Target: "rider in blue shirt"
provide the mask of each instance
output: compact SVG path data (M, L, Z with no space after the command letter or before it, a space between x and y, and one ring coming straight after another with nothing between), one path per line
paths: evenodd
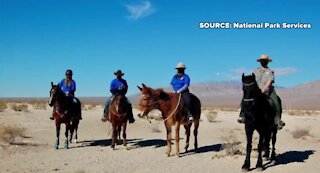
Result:
M104 121L102 122L109 121L109 106L112 100L116 94L121 94L125 96L127 92L128 88L128 86L126 80L122 79L122 76L125 74L120 70L119 70L113 74L117 75L116 76L116 78L111 81L110 87L110 91L112 95L107 100L105 104L104 113L102 119L100 120ZM135 120L133 116L132 107L132 106L128 99L126 97L129 106L129 110L128 115L129 123L133 123Z
M58 85L63 93L71 100L75 103L77 103L77 99L73 98L75 97L76 85L76 83L72 78L73 73L71 69L67 69L65 75L67 76L59 82ZM52 120L54 119L53 115L49 118ZM82 117L79 118L82 119Z
M190 121L194 120L193 119L189 109L190 109L190 102L191 102L189 89L188 89L190 85L190 77L186 74L185 73L186 66L182 63L178 63L178 64L175 69L177 69L177 74L172 77L171 83L170 83L174 92L178 94L181 94L182 98L183 99L186 106L186 110L189 122Z

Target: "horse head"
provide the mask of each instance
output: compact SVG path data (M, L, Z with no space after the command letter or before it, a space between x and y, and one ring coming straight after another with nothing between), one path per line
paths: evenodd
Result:
M255 76L252 72L252 75L244 76L246 75L242 74L242 82L243 96L242 105L242 109L246 115L253 112L254 105L255 107L257 97L261 94L261 92L257 84L255 77Z
M139 103L139 107L138 109L142 112L142 116L141 114L137 115L141 118L145 116L151 111L159 108L159 97L163 92L163 90L155 90L151 88L146 86L145 84L142 84L142 87L137 86L141 92L141 94Z
M51 106L52 107L56 101L60 99L61 96L63 96L63 94L61 90L58 85L54 85L52 81L51 83L50 96L48 103L50 107Z

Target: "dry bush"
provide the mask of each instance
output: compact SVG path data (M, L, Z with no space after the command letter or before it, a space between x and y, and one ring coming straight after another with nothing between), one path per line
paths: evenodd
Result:
M305 128L294 128L296 129L291 132L291 133L294 139L295 138L304 138L308 136L312 136L310 134L310 129L308 128L309 129Z
M216 119L218 115L218 112L214 110L206 110L205 113L208 121L211 122L216 122Z
M16 125L2 125L1 123L0 128L0 140L5 143L10 144L15 144L16 139L19 137L25 137L25 133L26 129L21 127L19 127Z
M77 170L73 173L85 173L85 171L83 170Z
M244 154L243 149L240 144L241 144L238 139L234 131L230 129L229 134L226 135L221 137L221 138L224 142L224 143L221 148L225 153L225 155L230 156L238 155L242 155Z
M22 111L25 112L29 112L28 105L26 104L14 104L13 103L12 108L14 111L20 111L18 112Z
M7 106L6 102L2 101L0 101L0 112L3 112L6 108L7 110Z
M152 120L159 120L157 121L162 120L162 116L160 111L156 110L154 110L148 113L148 118Z
M91 104L81 104L81 109L84 110L93 110L98 106L101 104L89 103Z
M32 105L34 109L39 110L46 110L47 108L47 103L44 101L31 101L30 104Z
M320 114L316 111L312 110L286 110L288 111L283 111L288 115L295 116L299 116L299 115L301 116L303 115L312 116Z

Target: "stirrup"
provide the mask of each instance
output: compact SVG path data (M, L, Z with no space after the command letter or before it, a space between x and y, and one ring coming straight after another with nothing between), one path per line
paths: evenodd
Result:
M103 122L109 121L107 117L103 116L101 119L102 123Z
M244 123L244 117L239 117L237 120L238 123Z
M278 130L281 130L285 125L285 123L281 120L280 120L277 126Z

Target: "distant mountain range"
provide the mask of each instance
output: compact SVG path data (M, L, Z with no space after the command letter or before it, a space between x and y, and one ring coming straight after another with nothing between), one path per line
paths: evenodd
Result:
M239 107L242 96L242 84L237 81L224 81L222 82L207 82L194 84L190 87L190 91L199 97L201 101L203 106L218 107ZM283 109L305 109L320 110L320 80L301 84L295 87L290 88L280 87L276 87L276 91L282 100ZM130 101L131 99L133 103L137 103L139 98L139 94L130 96Z
M230 107L234 108L239 107L240 102L242 97L242 87L240 82L234 81L224 81L222 82L206 82L194 84L190 87L190 91L199 97L204 107ZM276 87L276 91L282 100L283 109L303 109L320 110L320 80L306 83L293 87L289 88L281 87ZM80 99L83 103L87 103L104 104L106 97L80 97ZM47 101L47 98L1 98L1 100L12 101L23 101L38 100ZM135 105L137 105L140 97L140 93L129 96L130 101ZM170 89L166 88L164 89L167 91Z

